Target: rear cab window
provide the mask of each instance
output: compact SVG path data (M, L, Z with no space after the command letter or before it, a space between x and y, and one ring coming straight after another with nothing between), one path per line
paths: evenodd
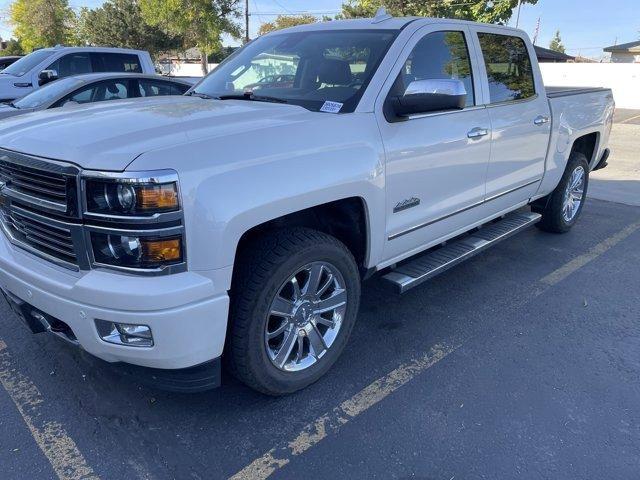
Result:
M531 59L525 43L521 37L499 34L479 32L478 37L487 73L489 87L490 103L494 104L527 99L536 96L535 84Z
M142 68L139 56L135 54L108 52L95 52L91 54L94 72L119 72L142 73Z

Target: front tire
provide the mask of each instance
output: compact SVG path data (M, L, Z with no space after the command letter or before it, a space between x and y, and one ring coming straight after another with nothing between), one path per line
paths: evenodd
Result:
M543 207L533 208L542 214L542 220L536 225L542 230L555 233L564 233L570 230L576 223L582 211L588 188L589 178L589 165L585 155L578 152L572 152L563 175L559 183L552 193L541 202L537 201L539 206L542 202Z
M346 246L332 236L307 228L291 228L268 233L244 249L234 276L231 294L231 314L227 356L231 372L249 387L270 395L282 395L302 389L316 381L328 371L343 350L355 322L359 306L360 290L360 277L356 262Z

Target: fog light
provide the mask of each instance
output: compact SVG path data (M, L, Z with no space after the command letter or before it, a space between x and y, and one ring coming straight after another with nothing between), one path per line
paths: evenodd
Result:
M150 327L142 325L118 323L97 319L95 321L97 330L101 339L106 342L121 345L140 347L151 347L154 345L152 333Z

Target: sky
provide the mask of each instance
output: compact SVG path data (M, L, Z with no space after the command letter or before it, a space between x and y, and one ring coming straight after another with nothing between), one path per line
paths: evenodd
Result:
M603 55L602 48L611 45L640 40L640 0L609 0L605 3L600 0L539 0L537 5L522 5L519 26L533 37L538 19L540 19L540 29L537 44L546 48L558 28L568 54L599 58ZM320 15L325 14L332 16L339 12L342 0L249 0L251 36L255 36L260 24L274 19L276 13L290 13L307 12ZM12 0L0 0L0 35L4 39L11 38L11 27L6 23L8 7ZM70 0L70 4L75 10L84 6L92 8L100 5L103 0ZM516 26L515 14L509 25Z

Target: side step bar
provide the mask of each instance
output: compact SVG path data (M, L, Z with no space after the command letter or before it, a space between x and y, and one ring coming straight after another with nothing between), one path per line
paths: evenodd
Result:
M444 246L420 255L400 264L393 270L381 278L393 284L397 290L401 294L458 264L480 253L490 247L536 223L541 219L541 215L533 212L508 214L498 221L486 224L477 231L460 239L452 241Z

